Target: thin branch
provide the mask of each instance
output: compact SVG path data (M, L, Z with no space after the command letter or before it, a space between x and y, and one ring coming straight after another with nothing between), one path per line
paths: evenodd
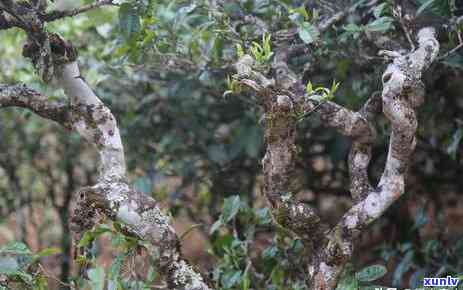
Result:
M20 107L29 109L40 116L54 121L68 127L68 123L70 120L69 107L65 102L59 101L52 101L38 92L29 88L24 85L4 85L0 84L0 108L7 107Z
M74 285L69 283L66 283L62 281L56 277L52 274L51 274L39 263L38 265L42 272L46 277L51 279L58 283L59 284L63 286L68 287L71 289L76 289Z
M439 62L440 61L445 59L451 55L455 53L463 47L463 42L460 42L458 45L443 55L438 57Z
M42 21L46 22L50 22L67 17L70 17L75 16L79 14L87 12L94 9L99 8L103 6L118 6L118 4L113 3L113 0L99 0L101 1L97 1L94 3L90 4L70 10L59 11L57 10L50 12L40 17Z
M15 24L24 29L28 29L28 27L30 27L24 19L20 16L18 12L17 13L18 8L17 4L11 1L7 0L1 0L0 3L0 13L2 9L4 11L16 19L16 20ZM6 18L3 19L6 20Z

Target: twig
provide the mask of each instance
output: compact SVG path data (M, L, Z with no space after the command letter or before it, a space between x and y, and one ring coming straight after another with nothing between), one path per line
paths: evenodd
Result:
M101 1L97 1L94 3L90 4L77 8L71 10L59 11L56 10L41 16L41 20L47 22L55 21L56 20L67 17L71 17L100 7L108 5L117 6L117 4L113 3L113 0L99 0Z
M38 265L39 267L47 278L49 278L55 281L63 286L68 287L71 289L75 289L74 285L70 284L71 283L66 283L62 281L46 271L44 267L39 263Z
M404 32L408 42L409 42L411 49L411 51L414 51L416 48L414 43L412 39L410 30L407 26L406 20L410 18L409 17L407 14L405 15L402 14L402 8L400 5L393 9L393 15L398 18L399 22L401 27Z
M439 61L442 60L446 58L457 51L461 48L463 47L463 43L461 43L455 47L454 48L443 55L439 57L438 58Z
M443 55L437 58L438 61L442 60L446 58L457 51L461 48L463 47L463 40L461 34L462 33L457 33L458 41L459 39L459 44L455 47Z
M17 14L15 10L16 10L12 3L7 3L12 6L11 7L4 3L6 1L0 1L0 9L11 15L12 17L16 19L20 27L24 29L26 29L30 26L24 21L24 19Z

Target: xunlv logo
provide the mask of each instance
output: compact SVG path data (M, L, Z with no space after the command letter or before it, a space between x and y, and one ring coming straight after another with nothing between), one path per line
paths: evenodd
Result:
M447 278L424 278L423 281L423 286L426 287L444 286L451 287L455 287L457 286L459 282L459 278L453 278L450 276L445 277Z

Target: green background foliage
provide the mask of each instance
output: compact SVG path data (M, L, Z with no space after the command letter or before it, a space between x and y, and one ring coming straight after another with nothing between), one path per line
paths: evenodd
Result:
M265 200L260 193L263 150L262 110L255 95L245 90L225 94L239 51L251 52L263 70L268 71L273 52L284 39L287 29L298 29L290 44L306 44L311 52L290 60L291 68L315 88L330 88L325 96L355 111L374 93L381 90L381 76L387 63L377 56L379 39L390 40L388 46L409 47L401 23L393 13L398 1L378 1L371 8L366 1L338 1L256 0L226 1L214 7L215 1L119 0L119 7L107 7L48 24L48 30L59 33L77 47L86 80L111 109L118 120L125 148L130 176L136 188L162 201L174 217L182 217L191 222L182 241L195 231L205 239L198 265L209 276L216 289L306 289L304 271L306 263L302 242L274 224ZM58 288L70 283L91 289L146 289L160 282L154 267L136 274L130 271L137 264L143 245L124 234L118 224L108 224L87 232L79 247L90 241L98 241L87 256L81 255L71 264L71 233L68 223L73 194L79 187L94 183L96 171L95 152L77 136L22 110L2 109L0 116L0 202L3 225L0 234L5 243L0 250L0 275L11 275L34 289ZM419 1L400 2L403 11L414 11L417 23L436 26L439 30L442 56L424 78L427 89L427 103L420 109L416 151L407 182L407 195L361 238L355 258L345 272L338 289L364 289L374 285L419 288L423 276L461 275L463 271L462 233L449 217L458 213L461 201L463 157L461 149L463 100L461 96L463 61L461 53L444 54L459 44L460 25L447 21L462 14L457 1ZM313 114L299 121L298 153L294 183L297 196L317 208L333 224L349 205L346 160L350 141L329 129ZM31 64L21 56L24 32L12 29L0 32L0 79L2 83L25 83L53 98L63 98L63 92L50 85L41 83ZM378 179L383 167L388 137L388 123L380 119L370 174L373 180ZM315 26L329 15L350 7L357 9L325 33L320 33ZM53 254L61 262L46 277L38 265ZM57 1L48 8L73 8L85 2ZM113 250L111 259L101 262L108 239ZM76 264L88 266L88 278L79 277ZM46 284L52 275L57 276L64 284ZM61 247L61 254L43 249ZM15 248L13 255L3 255L10 247ZM246 16L255 19L249 22L242 21ZM5 244L15 239L23 243ZM34 255L26 244L39 252Z

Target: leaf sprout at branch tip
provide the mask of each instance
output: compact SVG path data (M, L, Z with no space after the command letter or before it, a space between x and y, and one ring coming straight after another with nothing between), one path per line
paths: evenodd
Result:
M251 52L258 64L263 64L269 61L273 55L274 53L272 52L271 43L271 35L267 33L264 33L262 37L262 45L256 42L252 42L251 51Z
M333 99L334 98L334 94L337 90L340 84L340 82L336 82L336 80L333 80L332 84L330 89L321 86L314 88L312 83L309 81L306 86L306 91L309 96L310 99L320 102L328 101Z
M227 76L227 90L224 92L223 96L224 98L232 94L239 94L241 91L241 87L239 81L230 76Z

